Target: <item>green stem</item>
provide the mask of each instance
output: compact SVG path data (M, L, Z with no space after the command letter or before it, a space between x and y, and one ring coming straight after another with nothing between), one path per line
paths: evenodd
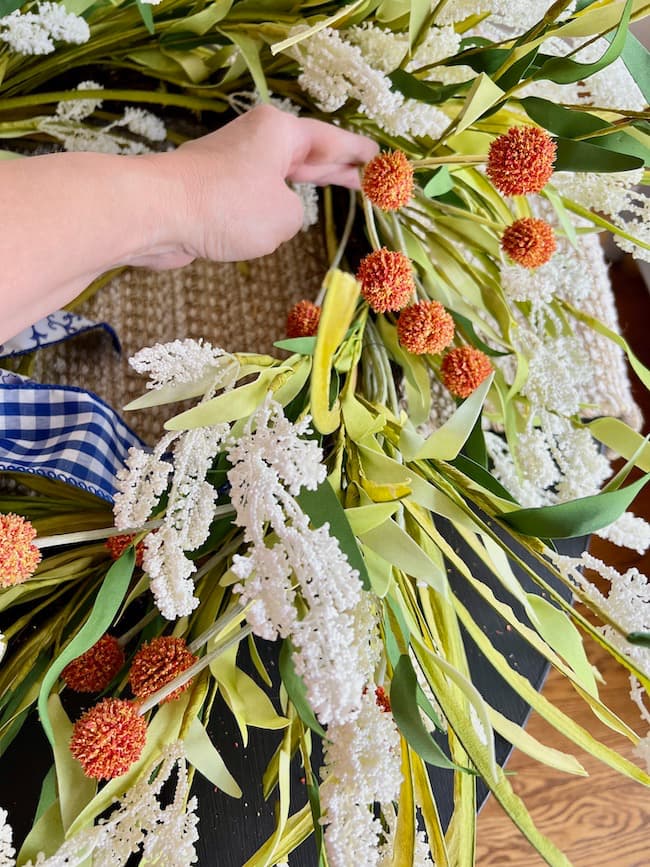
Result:
M107 90L60 91L45 93L32 94L25 96L0 99L0 112L29 107L35 107L43 105L78 99L91 99L114 100L180 107L197 110L220 111L217 100L205 99L179 94L134 90Z

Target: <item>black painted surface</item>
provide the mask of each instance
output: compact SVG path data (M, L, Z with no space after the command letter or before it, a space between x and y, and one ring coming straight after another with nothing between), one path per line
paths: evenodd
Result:
M199 798L200 836L198 847L200 867L240 867L271 834L274 826L274 792L267 804L263 799L261 781L268 762L281 738L281 733L250 729L249 745L244 748L239 730L230 712L218 698L214 705L209 731L226 764L244 792L242 800L235 800L218 791L197 773L193 789ZM30 827L42 780L52 761L48 744L34 715L26 724L7 754L0 759L0 805L9 811L9 820L14 828L16 842L20 843ZM544 660L504 624L459 575L449 575L455 592L472 613L492 642L538 690L543 684L548 668ZM480 654L474 644L466 637L466 649L474 683L487 700L506 716L521 724L527 717L529 708L507 685ZM431 777L443 825L448 824L453 802L451 772L431 768ZM485 570L459 539L454 545L477 575L488 584L499 598L511 604L520 618L525 619L520 609L495 580L485 574ZM298 759L292 765L293 812L307 801L303 775ZM291 858L291 867L316 867L316 850L311 838ZM277 670L277 645L259 642L258 646L272 677ZM565 540L557 545L563 553L577 555L586 548L586 539ZM503 765L512 747L497 735L497 760ZM539 590L532 581L515 569L526 591ZM488 793L479 781L478 798L481 804ZM312 762L316 769L319 760L317 744ZM252 676L257 677L251 665L241 664ZM446 535L449 540L458 539L451 528ZM569 592L555 585L567 598Z

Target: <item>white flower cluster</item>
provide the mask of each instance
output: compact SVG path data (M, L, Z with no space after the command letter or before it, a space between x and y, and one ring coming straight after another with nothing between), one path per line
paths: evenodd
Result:
M584 393L593 375L589 360L579 342L574 336L561 336L554 339L540 340L530 333L521 336L526 340L529 371L527 380L521 392L529 399L534 413L538 408L570 416L580 411L580 395Z
M7 823L8 814L6 810L0 808L0 867L14 867L15 863L14 857L16 853L12 843L13 835L11 826Z
M186 431L178 437L174 451L173 481L162 526L145 537L144 544L143 567L149 576L151 590L161 614L170 620L190 614L199 604L199 600L194 594L194 586L191 576L196 570L195 562L188 558L185 552L196 550L207 538L215 513L216 489L204 479L230 431L228 423Z
M170 472L173 468L170 462L162 459L174 438L175 434L168 434L159 444L154 452L150 454L134 447L129 450L125 465L118 473L116 479L117 492L114 498L114 514L116 528L125 530L141 526L146 522L167 486Z
M56 114L58 118L68 121L77 122L83 120L93 114L95 110L101 107L102 103L102 99L74 99L59 102L56 107ZM78 84L77 91L92 90L102 90L103 86L96 82L89 80Z
M614 647L634 661L639 669L650 674L650 649L627 641L625 636L632 632L650 632L650 584L647 577L633 567L622 574L585 551L579 559L548 552L549 556L561 573L576 584L618 624L623 634L607 624L599 628L602 633ZM594 570L611 585L606 596L590 581L584 576L582 569Z
M88 41L90 34L88 25L82 17L67 12L63 4L56 2L41 2L36 11L23 12L16 10L9 15L0 18L0 41L9 45L13 51L25 55L43 55L55 51L55 42L64 42L74 44L82 44Z
M231 498L236 514L236 523L244 528L249 552L234 557L232 570L243 582L235 587L243 604L252 603L246 616L257 634L265 638L290 637L295 647L294 665L305 684L309 703L322 723L328 725L321 797L329 863L334 867L347 867L350 863L377 864L380 823L373 817L372 803L396 799L400 784L399 739L391 716L380 709L375 701L373 675L378 657L377 617L373 599L363 591L357 570L352 569L326 524L313 530L295 498L303 488L314 490L326 479L321 450L315 441L307 439L309 419L293 425L285 418L280 405L269 399L250 419L242 435L229 447Z
M112 124L110 128L114 126L124 126L132 133L147 139L153 142L159 142L164 141L167 135L167 131L164 122L150 111L137 107L127 106L121 119Z
M538 414L541 426L522 432L514 446L514 457L504 439L489 431L485 432L486 447L493 462L493 474L510 492L523 507L538 507L596 494L611 472L609 461L599 450L596 443L588 430L574 426L570 419L542 411Z
M501 284L507 296L515 301L528 301L535 307L549 303L556 297L578 304L590 295L593 290L593 283L581 257L575 255L575 251L566 249L568 242L563 243L564 239L559 239L558 250L546 264L534 269L526 268L518 264L502 263L500 267Z
M370 64L358 45L344 39L339 31L330 28L326 28L299 43L293 50L296 58L303 68L298 80L301 87L311 95L324 112L333 112L339 109L350 99L358 101L359 110L389 133L397 135L409 135L438 137L448 125L449 119L439 108L413 100L405 99L402 94L391 89L391 82L383 72Z
M106 820L102 820L94 827L81 831L65 842L53 856L45 857L41 852L34 865L31 861L24 867L81 867L92 856L93 863L108 867L123 867L134 853L142 852L143 862L163 864L167 867L186 867L197 862L197 855L194 844L198 839L196 810L198 801L194 796L188 801L190 787L182 743L179 741L166 746L151 766L141 776L138 782L126 792L119 807ZM167 807L162 808L159 798L163 786L177 768L174 798ZM153 773L160 764L159 770L151 782Z
M379 865L381 860L380 836L385 836L381 823L373 814L372 804L377 801L390 807L393 801L397 800L402 779L400 767L400 739L391 714L378 707L373 691L369 688L362 697L360 710L356 720L329 726L324 747L324 765L321 773L323 781L320 792L323 820L328 823L325 836L329 863L334 867L347 867L351 864Z
M146 388L156 390L169 385L173 386L210 379L215 381L217 388L221 385L220 373L227 367L235 368L236 362L234 357L207 342L200 340L185 339L172 341L164 344L159 343L142 349L129 359L129 363L138 373L150 376Z
M172 483L161 528L145 536L143 565L150 578L152 592L161 613L170 620L189 614L198 604L191 576L196 570L195 563L185 554L197 549L206 539L216 512L216 490L206 480L207 473L230 433L230 426L226 423L166 434L151 454L139 449L131 449L125 466L117 475L117 493L114 499L115 524L118 530L143 526L168 486L170 475ZM130 361L137 372L150 374L149 388L159 389L197 381L203 393L202 402L210 399L218 388L230 389L234 384L239 366L234 357L199 341L178 340L141 350ZM164 458L174 442L174 463Z
M385 835L385 839L380 848L380 854L379 867L392 867L394 860L394 839L397 826L397 814L394 805L382 805L382 815L389 831ZM431 857L431 852L425 831L416 829L414 843L412 867L435 867Z
M610 541L617 546L630 548L643 555L650 547L650 524L643 519L630 512L626 512L615 521L606 527L596 531L596 535Z
M650 245L650 197L646 196L638 185L642 182L643 168L633 171L613 173L558 173L554 178L554 184L563 195L574 200L585 208L607 214L617 226L644 243ZM615 236L614 238L618 246L642 260L650 261L650 251L628 239Z

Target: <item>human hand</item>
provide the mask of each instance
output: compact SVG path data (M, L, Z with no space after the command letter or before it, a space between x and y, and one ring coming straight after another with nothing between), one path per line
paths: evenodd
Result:
M254 109L214 132L180 146L176 151L148 157L168 183L172 178L172 198L168 210L172 220L166 245L132 263L156 268L177 267L198 257L221 261L233 261L254 258L270 253L298 232L303 222L302 203L286 182L333 184L354 188L359 186L359 167L377 154L377 146L369 139L316 120L299 118L265 104Z

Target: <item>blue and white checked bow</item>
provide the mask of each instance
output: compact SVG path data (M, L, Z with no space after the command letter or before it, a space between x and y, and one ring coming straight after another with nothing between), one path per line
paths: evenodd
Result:
M130 447L144 447L142 442L110 407L94 394L77 387L38 384L24 377L0 368L0 471L36 474L77 486L111 502L116 491L115 477L125 460ZM0 356L18 355L48 343L57 342L73 334L99 326L72 314L52 315L0 347ZM102 325L113 335L112 328Z
M141 441L110 407L93 394L76 387L40 385L26 380L16 382L14 374L0 380L0 470L41 475L75 485L111 502L116 491L115 476L124 463L130 447L144 447ZM14 377L14 382L5 382L8 377Z

